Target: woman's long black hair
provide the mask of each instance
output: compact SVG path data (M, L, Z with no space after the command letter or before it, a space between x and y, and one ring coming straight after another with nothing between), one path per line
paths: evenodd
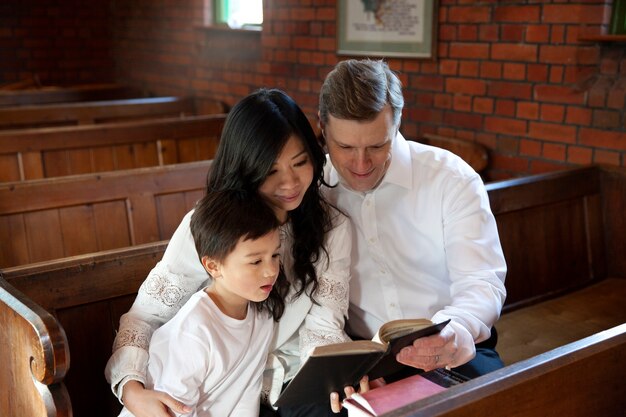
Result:
M301 140L313 166L313 179L298 207L288 213L288 219L291 223L293 238L292 255L294 260L293 267L294 277L299 284L297 295L301 295L306 290L311 297L318 286L317 276L314 265L324 253L328 257L324 243L324 237L332 227L332 220L329 210L330 205L320 193L320 186L325 183L323 177L323 169L326 159L322 149L307 118L297 104L283 91L276 89L261 89L246 97L236 104L229 113L224 126L217 152L207 178L207 190L232 189L241 189L257 193L283 148L291 136L296 136Z

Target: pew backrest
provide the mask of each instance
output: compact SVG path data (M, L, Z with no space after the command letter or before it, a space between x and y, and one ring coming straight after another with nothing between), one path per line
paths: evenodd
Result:
M4 269L0 278L0 344L4 347L0 352L0 359L4 365L0 370L0 386L13 388L6 393L11 396L10 400L0 393L0 413L3 417L42 416L66 417L75 416L113 417L119 413L121 406L113 396L103 374L106 363L111 354L112 346L120 316L129 309L138 289L150 270L161 258L167 242L156 242L137 246ZM68 372L69 354L71 350L71 367Z
M215 154L226 115L222 114L152 119L148 120L77 126L0 130L0 182L16 181L155 166L212 159Z
M30 105L35 105L55 103L123 99L138 97L137 91L129 87L117 84L84 84L64 87L52 86L47 86L36 88L31 88L16 90L0 90L0 107Z
M445 391L384 415L384 417L427 417L503 416L514 417L557 416L579 417L598 416L620 416L626 409L626 386L623 382L623 376L626 371L626 323L616 327L498 370L451 388Z
M55 126L101 123L128 120L138 120L156 117L168 117L190 115L195 114L193 99L186 97L155 97L153 98L139 98L119 100L110 100L70 103L64 103L7 107L0 107L0 129Z
M471 166L474 170L480 174L488 167L488 152L485 146L477 142L473 142L451 137L426 133L425 133L419 141L425 144L442 148L450 151L460 157Z
M191 163L90 174L0 184L0 268L88 253L169 239L182 218L203 195L210 161L201 161Z

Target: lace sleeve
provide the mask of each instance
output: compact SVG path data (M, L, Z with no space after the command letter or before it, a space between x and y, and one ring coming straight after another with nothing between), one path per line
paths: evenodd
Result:
M329 234L326 247L329 255L327 259L323 258L316 266L318 277L318 287L313 297L315 301L312 306L299 333L300 341L300 354L302 361L307 357L311 349L317 346L343 342L351 340L344 331L345 319L348 313L349 299L350 260L351 246L351 234L350 223L343 215L337 214L336 226Z
M105 375L112 388L115 395L121 398L121 390L126 380L133 379L145 383L148 358L148 347L153 331L174 316L191 295L197 291L209 277L198 260L189 226L191 212L182 221L169 243L162 260L155 266L139 289L136 299L130 310L121 317L119 330L114 342L113 353L106 366Z

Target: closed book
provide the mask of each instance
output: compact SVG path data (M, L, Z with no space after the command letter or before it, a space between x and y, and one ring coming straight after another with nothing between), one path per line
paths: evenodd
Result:
M449 387L463 382L468 379L454 372L443 369L439 369L412 376L374 389L364 393L357 393L343 401L343 405L348 411L349 417L365 417L378 416L444 391Z

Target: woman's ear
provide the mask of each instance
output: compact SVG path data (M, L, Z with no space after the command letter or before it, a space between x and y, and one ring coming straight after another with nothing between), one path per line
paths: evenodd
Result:
M220 263L216 260L207 256L203 256L201 259L201 262L206 271L210 274L212 278L216 278L220 276L221 276L220 269Z

